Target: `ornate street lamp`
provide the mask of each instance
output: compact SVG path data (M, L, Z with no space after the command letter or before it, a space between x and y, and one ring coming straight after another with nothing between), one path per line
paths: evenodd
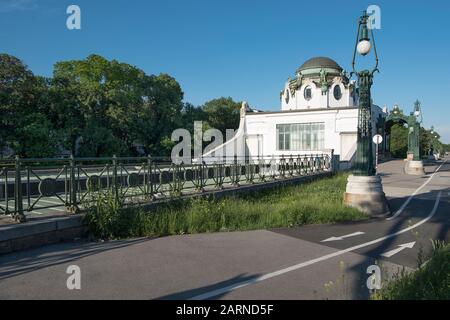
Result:
M356 75L358 80L359 98L356 159L353 164L353 175L349 175L346 191L344 195L344 203L349 206L358 208L370 215L383 215L389 213L385 196L382 187L380 176L376 175L372 147L372 111L371 88L373 81L373 75L378 69L378 57L372 28L370 28L370 22L368 14L365 10L362 15L358 20L358 27L352 63L352 74ZM367 56L373 47L375 64L371 70L367 70L357 71L355 67L357 53L363 56Z
M408 160L420 161L420 145L419 141L420 137L420 125L422 121L422 117L420 103L417 99L414 106L414 112L411 112L408 118L409 135L408 138Z
M431 130L430 128L429 132L431 136L428 140L428 150L427 155L428 153L428 159L432 159L433 157L433 143L432 139L434 135L434 126L431 126Z
M422 122L422 114L421 105L419 101L417 100L414 105L414 109L408 116L403 114L402 110L399 109L398 105L394 105L391 113L387 116L385 120L386 122L390 121L404 123L408 124L408 148L406 157L408 161L405 164L405 173L409 174L418 175L424 174L423 163L420 158L420 125Z
M417 100L414 105L414 111L410 113L407 119L408 126L409 130L408 137L408 144L407 161L405 165L405 172L408 174L417 175L421 175L425 174L423 163L420 156L420 126L423 120L422 116L421 105L419 101Z
M378 69L378 57L372 29L368 29L369 17L365 10L359 19L356 43L353 55L352 66L352 74L356 75L358 79L359 95L359 102L357 142L356 158L354 164L353 174L360 176L371 176L375 175L372 147L372 131L371 88L373 81L373 75ZM373 46L375 61L375 66L370 70L357 71L355 67L357 53L365 57L370 51Z

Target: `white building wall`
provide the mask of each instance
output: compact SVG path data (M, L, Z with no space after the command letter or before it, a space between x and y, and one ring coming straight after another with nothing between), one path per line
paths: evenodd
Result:
M294 150L290 151L277 149L277 140L276 125L281 124L306 123L324 123L325 127L324 132L324 149L334 149L335 154L340 154L340 147L341 143L340 132L356 132L358 111L355 107L346 109L314 110L294 112L260 113L248 113L245 118L246 135L251 136L260 135L262 142L265 155L286 155L302 153L316 153L321 150L303 151L305 150ZM257 156L258 150L254 148L252 144L249 148L250 155Z
M342 108L313 110L274 112L256 112L242 113L240 125L238 130L233 138L210 152L203 154L204 158L226 155L232 159L234 152L237 151L237 156L240 158L244 156L256 157L261 156L284 156L304 154L315 154L328 151L333 148L335 155L339 155L341 161L344 161L344 168L351 164L356 150L358 111L358 107L346 107ZM301 123L324 123L324 150L278 150L277 141L277 132L276 128L278 124L298 124ZM383 114L382 110L377 106L373 106L372 125L373 134L376 134L376 123L379 114ZM375 154L375 147L373 151Z
M312 80L306 80L304 84L295 92L293 96L289 88L289 81L287 81L281 95L281 111L302 110L332 108L352 107L355 106L352 89L347 86L347 87L340 81L336 78L332 85L331 84L326 94L322 94L321 88ZM307 86L310 86L312 90L312 98L309 100L305 100L304 91ZM339 86L341 89L342 97L338 101L334 96L334 90L335 86ZM285 98L289 95L289 99Z

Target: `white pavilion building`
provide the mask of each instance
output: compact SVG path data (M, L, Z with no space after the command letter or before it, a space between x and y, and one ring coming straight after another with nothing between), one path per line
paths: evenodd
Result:
M349 80L349 76L334 60L324 57L315 57L302 64L297 71L293 79L289 78L280 93L280 99L281 111L271 112L263 112L251 109L245 102L241 110L240 126L233 138L222 145L205 154L203 157L230 156L237 144L237 154L253 157L262 156L272 156L329 153L332 149L335 155L339 155L341 166L348 166L354 157L356 149L358 113L358 91L353 80ZM372 124L373 135L377 133L377 122L384 114L380 107L373 105Z

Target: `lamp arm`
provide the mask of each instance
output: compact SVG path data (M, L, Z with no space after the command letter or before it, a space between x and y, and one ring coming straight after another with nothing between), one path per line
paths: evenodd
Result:
M370 29L371 35L374 49L374 53L376 61L376 64L372 72L372 76L377 70L379 73L378 67L379 61L376 46L375 40L372 27Z
M359 37L360 31L361 30L362 18L358 18L358 26L356 40L353 56L352 64L352 68L353 72L349 75L355 74L359 74L358 73L355 69L356 55ZM377 52L375 40L372 27L371 29L370 27L371 40L372 39L376 63L371 73L372 76L375 72L379 72L378 66L379 62L378 54Z
M361 25L361 21L362 20L358 19L358 26L356 38L356 42L355 44L353 56L352 63L352 70L353 70L350 76L354 73L355 74L357 74L357 71L355 69L355 64L357 48L358 44L359 36Z

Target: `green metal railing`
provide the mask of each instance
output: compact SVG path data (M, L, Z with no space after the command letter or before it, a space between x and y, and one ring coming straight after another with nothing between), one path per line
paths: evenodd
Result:
M217 158L213 157L195 159L175 164L169 158L157 157L123 157L95 158L43 159L22 159L18 157L11 160L0 160L0 214L10 215L20 222L26 221L26 213L33 212L37 214L66 213L77 213L87 208L90 200L100 193L111 193L118 199L130 204L143 203L232 187L266 182L320 173L331 169L332 154L306 154L304 155Z

